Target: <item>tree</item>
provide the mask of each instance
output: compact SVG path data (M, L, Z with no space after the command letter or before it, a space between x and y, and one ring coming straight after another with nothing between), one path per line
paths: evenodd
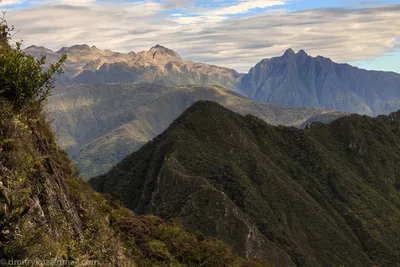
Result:
M40 59L36 60L33 56L25 54L21 47L21 43L17 42L14 49L9 42L12 36L11 33L14 29L9 27L3 17L0 21L0 97L4 98L12 102L15 108L19 109L23 106L29 103L41 104L50 95L50 91L54 86L54 74L62 75L63 71L61 66L66 60L65 53L58 62L49 64L51 65L46 71L44 67L46 58L43 54Z
M3 12L3 16L0 20L0 51L4 49L2 48L9 47L8 41L11 39L11 32L14 30L13 27L9 28L4 18L5 16L5 12Z

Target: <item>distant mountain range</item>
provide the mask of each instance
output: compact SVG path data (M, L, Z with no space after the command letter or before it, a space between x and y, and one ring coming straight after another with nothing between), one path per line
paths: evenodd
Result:
M308 55L301 49L297 54L289 48L283 56L270 59L264 59L249 71L241 80L241 89L250 98L262 102L278 104L283 106L324 108L368 115L387 114L400 109L400 74L392 72L369 71L353 67L347 64L337 64L327 58L319 56L315 58Z
M297 53L290 49L281 57L261 60L248 74L240 74L234 70L211 65L183 60L176 52L159 45L154 46L150 50L137 53L133 52L125 54L83 45L77 45L70 47L65 47L55 52L43 47L31 46L24 50L38 59L42 54L47 56L49 63L58 60L64 52L69 57L64 67L66 72L58 81L58 85L48 103L49 114L53 121L53 129L57 132L60 145L69 152L73 159L77 161L82 174L86 178L103 173L127 155L136 150L166 129L172 121L194 102L200 100L208 100L215 101L236 112L258 116L270 124L302 127L315 121L328 122L347 114L320 109L323 108L372 115L391 112L400 108L400 75L395 73L367 71L344 64L337 64L326 58L320 57L314 58L309 56L302 50ZM294 107L303 109L282 108ZM243 96L248 96L252 101Z
M138 85L125 83L114 84L108 83L101 84L83 84L57 87L50 98L47 107L49 117L52 121L52 126L57 135L59 144L68 151L72 158L77 161L82 177L87 178L106 172L115 164L165 130L181 113L198 100L209 100L217 102L230 109L242 114L252 114L273 125L284 125L301 127L311 121L330 121L347 114L339 112L320 109L304 108L287 108L269 104L255 102L232 91L216 86L190 86L168 87L151 84L142 84Z
M25 52L38 58L42 54L47 56L49 62L53 62L59 59L62 54L67 54L68 58L64 66L65 70L65 74L61 79L57 79L59 84L94 83L98 82L113 83L149 83L168 86L191 85L199 84L204 85L219 85L234 90L239 90L241 74L233 70L221 67L189 61L185 61L175 52L169 49L159 45L153 46L150 50L137 53L131 51L127 54L119 53L108 50L103 51L93 46L83 45L75 45L71 47L65 47L55 52L43 47L31 46L25 49Z
M185 227L222 239L233 246L236 252L243 256L261 258L276 266L399 266L400 258L400 179L400 112L374 118L358 115L346 116L328 124L315 123L303 130L292 127L272 126L253 116L241 116L213 102L201 101L194 104L175 120L167 130L114 167L106 174L90 180L90 184L99 192L117 194L125 205L138 214L155 214L167 219L178 217Z
M126 54L103 50L85 45L77 45L70 47L65 47L56 52L42 47L31 46L24 50L28 53L37 57L41 54L46 55L50 62L55 62L64 52L69 56L65 65L66 73L58 82L62 84L96 83L149 83L168 86L193 85L197 84L206 85L218 85L238 92L256 101L291 107L306 107L321 108L370 115L386 114L400 109L400 74L391 72L369 71L353 67L347 64L337 64L326 58L319 56L315 58L310 56L301 49L297 54L291 49L287 50L283 56L263 60L250 70L248 74L240 74L234 70L206 64L183 60L176 52L159 45L154 46L150 50L137 53L131 52Z

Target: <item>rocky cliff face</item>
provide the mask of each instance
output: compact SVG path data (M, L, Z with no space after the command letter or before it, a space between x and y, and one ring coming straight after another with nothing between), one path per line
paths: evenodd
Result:
M397 164L400 159L400 124L397 113L376 118L356 115L341 118L328 124L314 123L304 131L293 127L271 126L253 116L240 116L215 103L201 100L193 105L172 123L167 130L117 165L106 174L90 180L90 184L98 191L116 193L129 208L140 214L152 213L165 218L179 217L185 226L222 239L231 244L239 254L263 258L278 266L396 266L400 260L399 250L400 204L400 169Z
M269 123L294 126L300 126L313 117L316 121L329 121L347 114L332 111L307 108L295 109L276 106L252 101L224 88L215 86L190 86L168 87L146 84L139 85L119 83L115 84L73 85L75 86L58 87L50 98L47 108L50 117L53 121L53 128L57 135L59 143L77 161L82 175L86 178L92 177L106 172L115 164L166 129L183 111L196 101L201 100L210 100L215 101L241 114L251 114L259 117Z
M8 260L63 260L82 264L89 260L101 262L106 266L110 266L114 264L121 266L135 266L134 261L124 247L123 242L109 226L108 220L100 210L102 197L94 192L78 178L70 160L54 143L49 127L37 109L27 109L17 114L7 102L0 100L1 119L0 124L0 218L0 258Z
M337 64L326 58L319 56L315 58L308 55L302 49L297 53L290 49L281 57L263 60L250 70L241 80L243 92L253 100L293 107L300 107L307 106L317 108L324 108L368 115L387 114L400 108L400 75L392 72L366 71L346 64Z

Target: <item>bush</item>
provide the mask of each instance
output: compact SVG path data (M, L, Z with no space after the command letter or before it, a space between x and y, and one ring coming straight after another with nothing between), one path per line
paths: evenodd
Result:
M21 43L16 43L16 48L12 48L8 43L12 29L8 27L6 22L3 18L0 22L0 34L1 40L0 47L0 97L4 98L12 102L15 108L19 109L24 105L28 103L37 103L39 104L46 99L50 95L50 91L54 86L54 74L59 74L63 73L61 66L66 61L66 55L63 55L59 61L51 64L48 70L44 70L45 61L46 57L42 55L41 59L36 60L33 56L25 54L21 48Z
M5 14L5 12L3 12L3 16L0 21L0 51L4 48L9 47L9 43L8 42L11 38L11 32L14 30L13 27L9 28L4 18Z

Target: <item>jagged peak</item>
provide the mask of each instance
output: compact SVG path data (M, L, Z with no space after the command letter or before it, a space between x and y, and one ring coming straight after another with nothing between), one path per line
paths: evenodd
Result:
M169 49L161 45L158 44L154 46L150 49Z
M301 49L295 54L298 56L305 57L309 55L302 49Z
M148 51L155 52L159 52L168 54L173 56L177 56L180 57L179 54L172 50L164 46L158 44L154 46Z
M100 51L100 49L99 49L95 46L94 45L89 49L94 50Z
M182 59L179 54L172 50L168 48L158 44L157 45L150 48L150 50L141 52L137 54L142 56L145 58L155 60L161 62L165 62L162 64L166 64L169 61L181 61Z
M291 48L290 48L286 50L283 56L283 57L294 56L296 55L293 49Z

